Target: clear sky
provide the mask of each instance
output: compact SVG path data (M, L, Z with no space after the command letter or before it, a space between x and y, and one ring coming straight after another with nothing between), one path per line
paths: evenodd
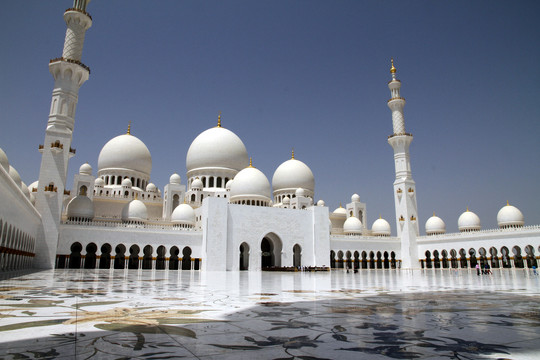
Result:
M406 102L405 111L406 130L414 135L411 151L413 177L416 181L421 232L433 211L445 221L449 232L457 231L457 219L467 206L481 218L483 228L496 228L496 212L509 201L524 213L526 225L540 224L540 89L540 1L283 1L191 1L93 0L88 8L94 23L87 33L82 61L92 69L89 81L80 89L73 142L78 154L69 162L68 189L81 163L89 162L97 173L97 157L104 143L125 131L130 120L133 133L149 147L153 160L152 181L162 190L172 172L180 173L185 184L185 157L191 141L203 131L216 125L218 111L222 111L222 125L236 133L243 141L255 165L271 180L274 170L295 151L296 158L310 166L316 178L316 200L323 199L332 211L356 192L367 205L368 227L381 215L395 228L393 193L394 170L392 149L386 142L392 131L391 114L387 107L390 58L394 57ZM49 59L61 56L65 29L62 13L73 1L3 1L0 16L0 145L27 184L37 180L41 157L36 147L43 142L53 82L47 68Z

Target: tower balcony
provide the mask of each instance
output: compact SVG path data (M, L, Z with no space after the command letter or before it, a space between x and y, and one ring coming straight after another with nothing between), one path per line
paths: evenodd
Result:
M408 136L412 137L414 136L410 133L403 132L405 133L401 133L393 134L388 136L388 139L390 139L394 137L401 136Z
M90 68L86 65L80 61L72 59L68 59L61 57L57 58L55 58L50 60L49 63L50 64L58 62L65 62L75 64L80 66L84 69L88 71L89 75L90 73Z
M75 11L83 14L87 16L92 20L92 16L88 13L85 11L78 8L69 8L65 10L65 13L71 11Z

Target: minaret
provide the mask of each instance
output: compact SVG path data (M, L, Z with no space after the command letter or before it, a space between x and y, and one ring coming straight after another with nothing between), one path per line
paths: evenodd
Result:
M92 19L86 11L86 7L90 0L74 0L73 7L65 11L64 17L67 27L62 57L51 60L49 64L49 70L55 80L49 116L45 136L44 144L39 146L42 157L39 179L39 185L36 198L36 207L42 217L43 230L37 243L34 266L40 268L54 268L60 223L65 190L68 162L75 152L71 147L72 135L79 88L89 77L90 69L81 62L81 58L86 30L92 26Z
M388 106L392 112L393 134L388 137L388 142L392 147L394 151L394 157L396 177L394 183L394 192L397 230L397 234L401 241L401 256L402 262L401 267L407 269L419 268L419 261L417 243L416 239L419 233L417 217L417 205L415 183L412 177L410 162L409 147L414 137L410 134L406 133L403 111L405 103L405 99L400 96L400 91L401 83L396 77L396 69L392 60L392 65L391 70L392 80L387 84L391 92L391 97L388 101Z

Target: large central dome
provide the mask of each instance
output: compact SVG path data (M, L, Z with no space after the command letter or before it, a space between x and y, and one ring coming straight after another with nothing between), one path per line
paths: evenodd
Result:
M203 132L194 139L187 153L186 161L186 165L188 173L194 170L208 168L224 168L239 171L245 168L249 165L249 161L247 151L243 143L239 137L231 131L218 126L207 130Z
M152 165L151 155L147 147L141 140L134 136L129 134L123 134L112 139L104 145L100 153L98 159L98 171L106 169L126 169L140 172L150 176Z

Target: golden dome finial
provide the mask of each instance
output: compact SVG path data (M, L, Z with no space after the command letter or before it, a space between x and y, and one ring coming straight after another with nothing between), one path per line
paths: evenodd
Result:
M294 156L294 148L292 148L291 160L292 159L296 158Z
M466 208L466 212L469 212L469 209L467 205Z
M131 135L130 132L131 125L131 121L129 121L128 125L127 134Z
M339 207L342 208L342 204L341 201Z
M433 216L437 216L435 214L435 211L433 211Z
M217 127L221 127L221 111L219 111L218 118L218 120Z
M507 199L507 206L509 206L509 201Z
M394 74L396 73L396 68L394 66L394 61L392 57L391 59L391 67L390 71L393 75Z
M382 217L380 213L379 215L379 219L382 219Z
M249 162L249 167L252 168L253 168L252 161L252 157L250 157Z

